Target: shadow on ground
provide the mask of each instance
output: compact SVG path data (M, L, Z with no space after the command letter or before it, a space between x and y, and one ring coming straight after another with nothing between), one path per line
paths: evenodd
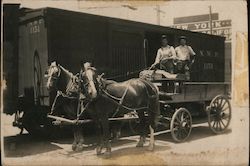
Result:
M193 127L189 137L185 142L190 142L198 140L203 139L210 137L214 137L218 135L214 133L213 133L209 127L207 126L196 126L198 127ZM156 136L155 138L156 140L160 140L170 142L175 143L175 142L172 137L170 132L162 134ZM220 134L229 134L233 131L231 129L228 129L223 133Z
M4 137L4 152L6 157L22 157L26 156L39 154L48 152L53 151L58 149L62 149L58 146L53 144L48 140L43 140L45 139L31 137L29 134L24 134L20 135L12 136L8 137Z
M71 134L67 135L62 135L58 137L54 138L38 138L32 137L28 134L24 134L22 135L18 135L14 136L4 137L4 152L6 157L22 157L26 156L39 154L57 150L62 148L59 144L66 144L71 145L73 142L73 137ZM147 152L146 147L140 148L136 148L137 139L129 139L123 138L117 141L112 141L112 147L117 149L112 152L112 157L118 157L122 155L135 155L143 151ZM199 126L193 128L189 138L186 142L190 142L198 140L217 136L206 126ZM97 138L95 135L85 135L85 146L84 151L94 150L96 146ZM166 133L155 136L155 139L161 141L175 143L172 137L170 132ZM167 144L162 146L158 145L156 146L155 151L167 150L171 148ZM126 147L119 149L118 148L131 143L135 145L132 147ZM221 134L229 134L233 131L230 128ZM69 151L66 155L72 155L76 153L82 153L78 152Z

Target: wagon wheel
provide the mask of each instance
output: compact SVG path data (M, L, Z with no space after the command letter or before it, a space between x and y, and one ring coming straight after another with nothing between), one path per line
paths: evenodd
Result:
M174 114L171 120L170 128L172 137L176 142L182 142L186 140L189 136L191 132L192 128L192 119L191 115L188 110L184 108L179 108Z
M212 100L208 109L208 123L210 128L214 133L218 134L224 132L228 127L230 123L231 119L231 105L227 97L222 95L218 95Z

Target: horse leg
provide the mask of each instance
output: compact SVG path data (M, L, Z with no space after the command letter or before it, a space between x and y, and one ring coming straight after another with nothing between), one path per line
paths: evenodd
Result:
M109 124L108 117L105 117L101 120L103 132L103 137L105 150L104 155L106 158L109 158L111 154L111 145L109 139L110 139L110 135Z
M83 146L84 140L83 135L81 129L81 127L79 126L77 126L77 134L78 140L77 147L77 151L82 151L83 150Z
M140 120L139 124L140 132L140 137L138 142L136 146L137 147L143 147L143 146L145 142L146 138L145 123L146 125L145 120L144 112L142 111L137 113L139 114L138 115Z
M72 146L72 150L75 151L76 151L78 142L77 130L75 126L73 130L74 140Z
M153 151L154 149L154 140L155 142L154 137L154 130L152 126L151 125L149 126L150 132L150 141L148 149L149 151Z
M99 155L102 153L102 149L103 145L102 146L103 142L102 140L102 136L101 132L102 134L102 129L99 121L96 121L97 132L97 136L98 142L97 140L96 154Z
M118 141L121 136L121 130L123 123L119 122L114 122L114 127L112 127L111 132L112 136L112 140L115 142Z

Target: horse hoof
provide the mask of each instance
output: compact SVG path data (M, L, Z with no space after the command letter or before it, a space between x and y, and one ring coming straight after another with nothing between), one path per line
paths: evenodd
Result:
M97 155L101 155L102 151L102 149L99 145L96 149L96 153Z
M78 144L76 148L76 152L77 150L78 152L83 150L83 146Z
M154 151L154 146L150 146L146 149L149 151Z
M103 154L104 158L106 158L106 159L111 157L111 152L109 151L104 152L104 156Z
M77 145L75 144L72 145L72 150L75 151L76 151Z
M136 147L143 147L143 143L139 143L141 142L137 143Z

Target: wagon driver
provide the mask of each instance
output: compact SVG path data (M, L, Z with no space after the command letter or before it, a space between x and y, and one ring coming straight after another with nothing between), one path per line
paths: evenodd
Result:
M162 44L161 48L158 49L155 61L151 66L151 67L155 67L166 71L170 73L174 73L174 68L173 59L177 58L176 57L176 53L173 46L168 45L167 35L162 35L161 40L161 44Z
M180 45L179 46L175 48L176 54L177 63L176 67L177 73L181 73L186 74L187 78L188 80L190 76L190 75L189 71L190 67L194 62L194 58L196 54L193 50L192 47L187 45L187 38L185 36L181 36L179 37L179 41Z

